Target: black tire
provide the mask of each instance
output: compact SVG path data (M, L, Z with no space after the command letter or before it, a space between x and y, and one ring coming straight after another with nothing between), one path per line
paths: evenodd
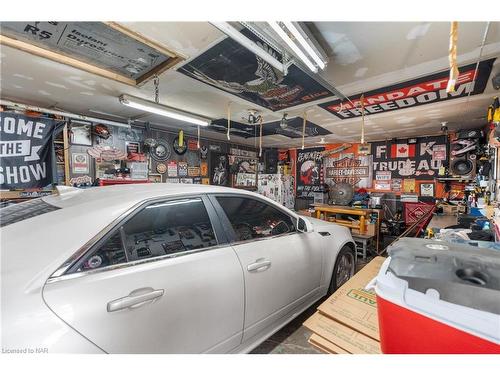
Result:
M328 296L336 290L354 275L355 269L355 261L354 250L350 246L346 245L340 250L337 256L334 267L328 292Z

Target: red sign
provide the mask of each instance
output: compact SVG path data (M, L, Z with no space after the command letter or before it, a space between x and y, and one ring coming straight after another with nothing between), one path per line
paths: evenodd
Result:
M446 93L449 76L449 71L444 71L424 77L364 93L364 105L365 115L386 112L436 102L472 95L480 94L485 90L495 58L480 62L474 82L476 64L472 64L459 68L460 72L454 92ZM361 99L362 93L351 97L351 101L345 101L335 100L318 105L341 119L347 119L361 116Z

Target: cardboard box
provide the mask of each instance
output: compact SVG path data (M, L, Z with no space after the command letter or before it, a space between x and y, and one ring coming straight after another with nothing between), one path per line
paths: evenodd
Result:
M319 312L317 312L304 322L304 326L311 330L345 352L356 354L381 354L380 344L379 342L328 317Z
M350 354L350 353L339 347L331 342L320 336L314 333L310 336L310 337L308 341L311 345L324 352L324 353L333 354Z
M386 258L382 257L376 257L351 278L323 303L317 308L322 314L364 334L374 340L379 340L379 332L377 312L376 296L374 292L363 289L377 274L382 264Z

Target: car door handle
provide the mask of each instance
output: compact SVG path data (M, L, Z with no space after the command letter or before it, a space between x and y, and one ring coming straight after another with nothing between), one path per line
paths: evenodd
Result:
M268 269L271 265L271 261L267 260L263 259L265 258L259 258L261 259L257 259L255 263L250 264L247 266L247 270L250 272L260 272Z
M133 291L127 296L111 301L107 305L107 311L110 312L118 311L126 309L131 309L136 308L155 301L163 296L165 290L161 289L154 290L153 288L141 288Z

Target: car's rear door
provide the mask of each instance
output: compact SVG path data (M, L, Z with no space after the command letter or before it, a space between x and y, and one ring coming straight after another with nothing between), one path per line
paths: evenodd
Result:
M246 301L244 334L243 341L250 340L255 336L270 329L295 311L298 307L315 299L318 295L322 270L322 250L316 233L301 233L296 230L294 219L276 205L249 195L233 195L211 195L211 199L222 218L226 228L232 229L232 245L242 265L245 279L245 295Z
M228 245L211 204L204 195L151 202L138 209L101 240L78 262L69 269L68 274L49 280L44 288L43 295L48 306L69 325L108 353L178 353L227 352L241 344L244 312L244 284L241 266L232 248Z

